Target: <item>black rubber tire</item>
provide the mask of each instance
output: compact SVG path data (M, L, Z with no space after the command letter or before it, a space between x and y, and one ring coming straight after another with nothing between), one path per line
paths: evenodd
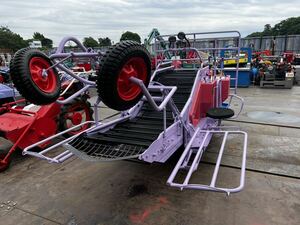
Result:
M61 88L61 83L57 71L53 68L56 78L56 83L55 90L50 93L47 93L41 90L32 80L29 66L30 60L34 57L41 58L45 60L52 66L52 61L42 52L35 49L27 48L23 48L16 52L13 58L10 63L10 72L11 78L15 86L22 96L27 100L37 105L45 105L53 102L57 100L60 94Z
M2 137L0 137L0 159L4 159L5 157L6 156L13 145L14 144ZM9 158L7 164L4 164L6 165L0 163L0 173L6 171L9 167L11 163L11 158Z
M71 107L75 105L76 104L81 104L85 107L88 107L89 109L89 114L90 120L93 120L93 113L94 111L92 110L90 102L87 101L87 98L76 98L71 102L62 106L60 115L59 120L59 129L60 131L64 131L64 130L68 129L66 115ZM73 133L65 133L63 136L67 138L74 135ZM87 126L90 127L91 125Z
M131 100L127 101L121 98L118 92L117 87L117 81L119 74L121 70L128 60L129 60L133 57L137 57L142 58L146 65L147 73L147 77L145 83L146 88L149 83L151 76L151 64L150 55L146 48L136 42L132 41L123 41L109 48L109 49L102 58L100 62L99 69L97 72L97 87L98 93L104 104L110 108L114 109L119 111L126 110L132 107L140 100L143 95L142 91L138 96Z

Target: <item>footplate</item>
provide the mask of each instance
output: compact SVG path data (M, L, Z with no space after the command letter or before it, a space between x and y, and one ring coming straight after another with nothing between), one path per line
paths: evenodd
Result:
M239 192L243 189L245 182L246 159L247 145L247 133L242 131L236 131L222 130L221 126L210 130L200 130L200 128L197 129L189 142L174 169L168 179L167 184L173 187L181 188L181 190L186 189L194 189L208 191L220 192L224 192L227 194ZM223 154L225 149L225 145L229 134L243 135L242 162L239 186L234 188L217 187L216 183L220 167ZM202 155L205 151L206 143L210 140L211 136L217 134L224 134L223 138L212 177L209 185L201 184L193 184L189 183L192 175L197 169L201 159ZM187 169L188 171L183 183L178 183L174 182L175 179L180 169ZM199 136L203 136L199 145ZM195 150L195 146L197 146L196 152ZM190 157L193 155L194 153L194 157Z
M70 128L66 130L56 134L36 143L29 146L24 149L22 153L24 155L29 155L42 159L49 161L51 163L60 163L65 161L74 155L73 154L73 153L67 150L62 152L55 156L47 156L47 153L59 146L68 142L77 137L83 133L91 129L93 129L93 126L83 131L82 131L75 135L57 143L39 152L33 151L31 150L34 148L40 145L41 144L51 141L60 136L87 124L91 124L91 125L95 124L95 121L85 121L85 122Z
M109 141L105 142L99 142L88 140L83 137L79 137L64 145L65 148L73 153L77 156L88 161L108 161L128 159L136 158L145 151L146 147L138 145L126 144L122 143L110 142Z

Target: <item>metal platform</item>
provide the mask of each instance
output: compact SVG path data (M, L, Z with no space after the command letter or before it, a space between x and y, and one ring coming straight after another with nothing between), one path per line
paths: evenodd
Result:
M269 81L261 80L260 83L260 87L263 88L278 88L291 89L293 87L294 79L287 79L285 80L275 80Z
M91 134L85 133L63 146L68 150L69 150L78 156L86 160L95 161L103 160L107 161L125 159L136 158L146 150L157 138L164 128L163 122L163 111L158 112L153 109L148 102L145 102L136 118L118 124L113 128L103 133L99 132ZM197 71L170 71L159 74L154 78L154 80L166 86L177 86L177 90L172 99L180 111L182 110L190 95L193 86ZM169 107L166 107L166 113L167 127L173 124L174 120L172 113ZM156 93L151 92L154 97Z

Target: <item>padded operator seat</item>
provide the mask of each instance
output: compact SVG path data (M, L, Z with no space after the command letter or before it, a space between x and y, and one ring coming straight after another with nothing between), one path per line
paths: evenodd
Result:
M232 109L228 108L212 108L207 111L206 116L214 119L226 119L230 118L234 116L234 111Z

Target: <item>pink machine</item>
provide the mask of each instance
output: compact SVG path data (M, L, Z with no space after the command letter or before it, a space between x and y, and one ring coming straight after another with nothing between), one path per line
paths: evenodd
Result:
M177 151L183 151L176 165L167 181L168 185L181 189L195 189L208 191L223 192L227 194L238 192L244 188L245 177L247 142L247 134L235 127L221 126L221 120L237 117L243 108L243 99L236 95L237 88L238 64L235 81L235 88L230 88L230 77L223 73L222 68L218 68L219 52L228 45L219 40L230 39L238 45L230 48L239 54L240 33L236 31L226 31L224 32L196 33L185 34L181 32L177 35L162 35L156 41L153 47L158 55L170 55L156 61L156 68L152 73L150 56L146 49L138 43L131 41L121 42L111 47L101 58L96 82L86 80L79 77L61 63L66 59L79 57L96 58L100 54L86 49L76 38L65 38L58 48L57 52L49 57L49 61L39 73L43 80L42 86L52 85L52 91L46 94L41 91L34 81L31 71L26 76L22 76L23 82L28 82L27 88L36 94L35 99L20 84L18 67L12 73L12 77L16 86L22 93L25 98L37 104L42 104L55 101L63 105L89 88L96 88L98 92L98 99L94 106L95 116L95 121L88 121L71 128L28 147L22 153L35 156L53 163L60 163L75 155L85 160L101 162L120 160L137 160L152 163L164 163ZM218 187L216 183L226 143L230 135L241 136L242 140L242 159L240 181L236 188ZM198 184L190 182L191 176L197 169L203 155L214 135L223 136L212 178L210 184ZM54 83L57 70L61 70L85 84L83 88L65 100L58 100L60 85ZM30 149L88 123L93 125L89 128L76 134L39 152ZM112 109L121 111L119 118L109 122L103 123L99 121L99 111L98 106L102 102ZM82 52L63 53L63 46L69 41L73 41L81 48ZM58 146L63 146L66 150L52 158L46 154ZM233 99L240 101L240 109L236 113L229 107ZM169 48L161 50L158 42L162 39L169 39ZM214 62L210 65L206 58L201 57L200 51L209 53ZM181 182L177 181L177 175L180 170L186 170L186 176ZM213 46L201 46L201 38L214 42ZM38 56L24 54L25 65ZM208 39L209 35L213 37Z

